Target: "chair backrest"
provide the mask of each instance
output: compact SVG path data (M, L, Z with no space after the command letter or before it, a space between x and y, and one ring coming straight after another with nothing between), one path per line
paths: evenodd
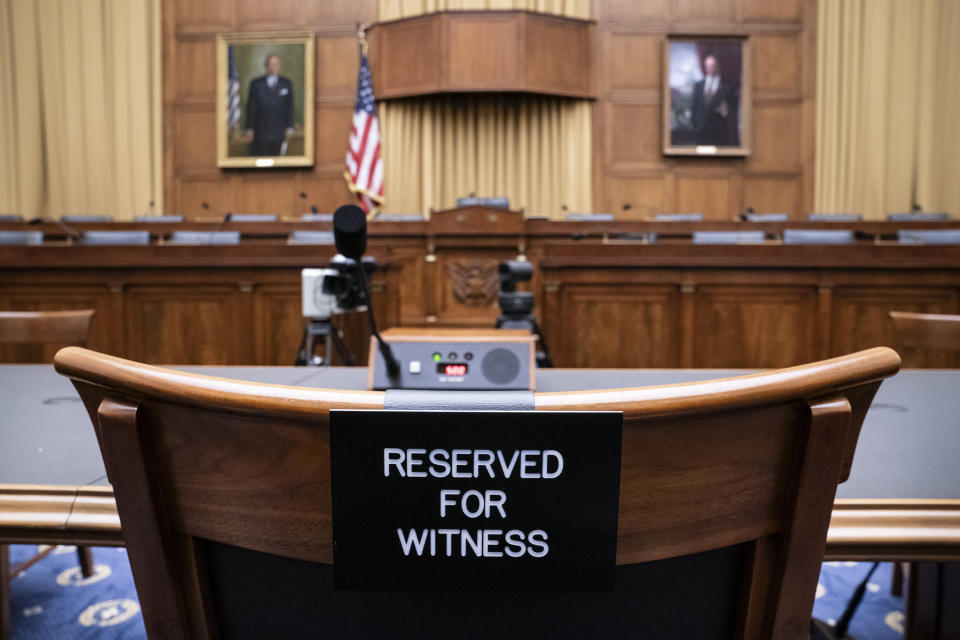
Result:
M596 222L613 221L615 218L612 213L567 213L565 219L569 221L592 221Z
M184 221L184 215L166 214L168 215L139 215L134 218L135 222L158 223L179 223Z
M167 244L180 245L235 245L240 243L241 235L239 231L173 231L167 241Z
M233 222L276 222L278 218L276 214L232 214L230 220Z
M854 230L814 229L785 229L783 235L783 240L784 244L855 244L855 235Z
M506 209L509 209L509 198L500 196L490 197L472 197L465 197L457 198L456 203L457 208L472 206L483 206Z
M813 212L808 214L808 220L816 222L858 222L862 221L862 215L857 213L833 213Z
M112 231L87 231L82 233L76 242L81 245L150 245L150 231L120 230Z
M305 213L301 215L301 221L316 222L332 222L333 218L333 213Z
M43 244L44 235L42 231L0 231L0 245L39 245Z
M50 363L57 349L67 346L85 346L88 340L91 320L95 310L82 310L50 311L0 311L0 361Z
M703 213L658 213L654 217L655 221L664 222L699 222L703 220Z
M960 352L960 315L936 314L890 311L889 316L893 326L894 342L896 348L908 366L917 366L926 360L934 366L956 367L959 354L946 352Z
M764 231L756 230L749 231L694 231L693 236L693 244L750 244L763 243L766 237Z
M900 222L907 221L921 221L925 222L934 221L944 221L949 219L949 214L944 212L902 212L900 213L891 213L887 215L887 220Z
M333 590L329 412L333 408L382 409L384 393L275 386L199 376L135 363L77 348L67 348L56 354L56 370L71 378L92 418L115 496L148 634L152 637L229 637L240 630L250 637L384 637L446 637L465 632L478 637L699 637L806 639L836 486L848 476L862 420L882 379L896 373L900 360L891 349L879 348L813 364L744 377L668 386L534 395L537 411L615 410L624 412L615 591L609 594L417 593L343 592Z
M789 215L786 213L750 213L745 215L746 221L753 222L785 222L789 220Z
M314 244L333 245L335 242L333 231L294 230L289 237L289 244Z
M61 222L72 223L94 223L113 222L113 216L99 214L65 214L60 217Z
M902 229L897 231L897 239L900 244L954 245L960 244L960 229L924 230L904 230Z

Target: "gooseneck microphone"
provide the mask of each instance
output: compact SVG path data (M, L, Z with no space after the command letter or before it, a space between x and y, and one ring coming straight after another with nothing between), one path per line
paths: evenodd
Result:
M368 319L372 333L378 342L379 350L384 359L387 371L390 377L399 376L400 368L389 344L383 340L377 328L369 289L364 268L361 261L367 245L366 213L357 205L343 205L336 210L333 217L334 238L337 251L345 257L355 261L358 278L367 302Z

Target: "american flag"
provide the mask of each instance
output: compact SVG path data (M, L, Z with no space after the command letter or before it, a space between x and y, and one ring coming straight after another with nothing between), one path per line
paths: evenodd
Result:
M240 118L239 76L235 58L234 46L228 46L228 55L229 59L228 64L227 103L227 118L228 130L234 129L238 125Z
M367 56L361 51L359 75L352 130L349 139L349 147L346 153L346 171L344 175L348 183L348 187L357 197L361 206L368 215L383 203L383 165L381 157L381 150L379 124L376 112L370 72Z

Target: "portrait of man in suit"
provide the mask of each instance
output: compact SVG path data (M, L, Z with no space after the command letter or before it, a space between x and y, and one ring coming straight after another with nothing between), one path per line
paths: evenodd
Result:
M294 119L294 87L290 79L281 75L281 62L278 56L271 52L266 57L264 62L265 74L251 80L249 84L245 123L246 136L250 141L250 156L279 156L285 154L287 137L295 132Z
M309 166L313 164L313 109L308 107L313 104L313 38L309 35L234 34L218 36L218 62L221 79L218 102L218 166L259 168L278 166Z
M704 78L695 83L691 113L693 126L697 134L696 143L700 145L728 146L737 144L734 130L730 127L729 118L735 114L736 107L730 85L723 81L716 57L709 54L704 60Z
M746 40L741 38L717 38L705 39L669 38L666 51L668 63L665 92L668 97L664 115L665 129L664 153L685 154L745 155L748 151L744 142L744 132L748 130L743 106L749 91L745 70L748 66L746 60Z

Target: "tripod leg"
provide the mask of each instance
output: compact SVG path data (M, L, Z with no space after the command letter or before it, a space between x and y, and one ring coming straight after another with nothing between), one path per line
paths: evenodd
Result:
M341 334L340 330L331 324L331 337L334 345L345 366L355 366L355 358L346 345Z
M534 333L537 337L542 350L543 357L539 359L538 365L542 368L552 368L553 366L552 360L545 339L535 318L531 316L530 320L532 325Z

